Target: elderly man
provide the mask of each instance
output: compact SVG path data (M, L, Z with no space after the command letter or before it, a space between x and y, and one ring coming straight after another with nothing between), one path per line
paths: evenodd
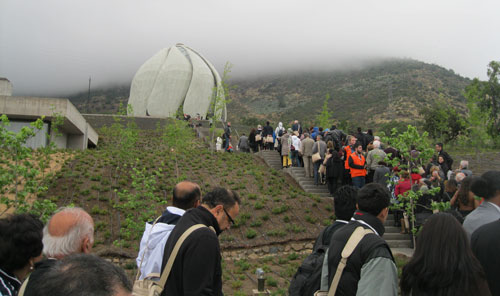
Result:
M43 281L42 275L57 262L56 261L64 258L69 255L82 253L87 254L91 252L94 240L94 223L92 218L86 211L81 208L75 207L66 207L58 210L50 219L43 230L43 253L48 259L39 262L35 264L35 269L30 276L26 288L24 296L37 295L35 287L39 284L39 281Z
M311 139L308 133L304 133L304 138L301 142L300 149L300 153L302 156L304 164L305 174L306 177L311 178L313 177L313 173L312 152L315 141Z
M373 182L374 174L377 167L380 167L379 162L385 160L386 154L383 150L380 149L380 145L381 145L380 141L376 140L374 142L373 140L373 145L374 149L368 152L366 159L367 168L368 172L366 179L366 183L370 183Z
M140 279L151 277L155 278L160 276L161 270L161 263L165 244L170 234L180 219L188 209L194 208L200 206L201 192L200 186L195 183L184 181L179 183L174 187L172 195L172 206L168 206L162 214L156 221L156 223L151 222L147 222L145 228L140 244L140 249L136 261L137 265L141 272Z
M94 223L92 218L87 212L82 209L77 207L71 208L62 208L52 216L52 217L44 228L43 242L44 246L43 253L46 257L51 258L60 259L68 255L78 253L90 253L94 242Z
M179 221L166 242L161 270L165 268L177 242L186 231L195 225L201 224L205 226L193 231L183 242L178 251L164 289L161 295L222 295L222 277L221 256L218 235L224 230L230 228L239 212L240 199L236 192L219 187L203 196L202 204L198 207L186 212Z
M298 120L295 120L293 124L292 125L292 131L297 131L299 134L300 136L302 133L302 128Z

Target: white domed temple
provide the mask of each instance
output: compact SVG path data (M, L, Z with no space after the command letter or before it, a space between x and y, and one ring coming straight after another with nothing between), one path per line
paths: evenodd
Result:
M211 63L196 51L182 44L178 44L169 48L162 49L142 65L134 76L131 86L130 95L128 103L132 106L134 116L169 117L175 117L178 110L182 105L182 112L193 117L200 116L204 118L208 115L216 118L225 120L227 113L225 105L218 109L215 115L212 104L218 93L219 98L224 98L224 92L219 74Z

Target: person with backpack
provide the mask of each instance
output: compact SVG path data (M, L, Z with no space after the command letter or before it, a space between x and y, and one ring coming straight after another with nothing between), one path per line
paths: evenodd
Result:
M328 271L325 259L332 235L339 229L348 223L356 209L356 203L357 189L352 186L342 186L336 191L334 201L334 212L336 219L333 223L322 230L315 243L313 249L312 254L307 257L303 262L292 279L289 289L289 295L292 296L312 295L321 288L321 282L323 277L323 285L327 285Z
M369 183L359 190L357 196L357 209L349 223L334 233L331 240L328 252L328 281L329 285L335 284L337 295L376 295L385 296L398 295L398 277L396 265L391 251L387 243L382 237L385 231L384 223L388 215L388 207L390 203L390 193L386 187L376 183ZM360 229L363 233L362 237L346 257L348 243Z

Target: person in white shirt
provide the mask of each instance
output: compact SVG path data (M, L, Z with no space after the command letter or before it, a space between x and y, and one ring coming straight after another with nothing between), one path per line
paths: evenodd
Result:
M161 272L161 268L165 244L171 232L174 228L179 220L184 214L186 210L200 206L201 190L198 184L186 181L177 184L173 189L172 206L168 206L159 218L155 221L146 222L145 230L140 243L140 249L135 262L140 270L140 279L149 278L159 278Z

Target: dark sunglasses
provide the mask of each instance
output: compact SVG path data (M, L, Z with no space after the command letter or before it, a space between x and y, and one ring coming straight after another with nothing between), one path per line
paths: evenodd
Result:
M229 221L231 225L235 224L235 222L223 206L223 210L227 216Z

